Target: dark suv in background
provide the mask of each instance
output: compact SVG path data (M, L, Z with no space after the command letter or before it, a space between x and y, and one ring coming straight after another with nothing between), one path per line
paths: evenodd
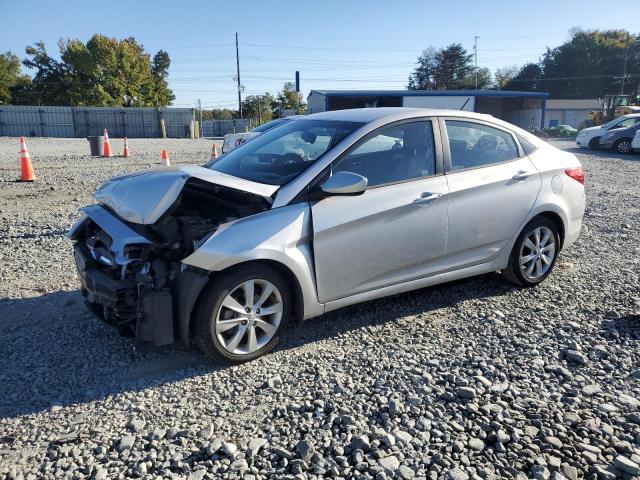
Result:
M629 127L611 130L611 131L600 138L599 144L601 148L612 149L623 154L630 153L632 150L632 141L637 131L640 130L640 123L637 123Z

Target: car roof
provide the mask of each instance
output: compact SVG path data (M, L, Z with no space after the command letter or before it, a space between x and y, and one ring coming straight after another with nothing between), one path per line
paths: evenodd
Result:
M375 108L365 108L328 111L307 115L303 117L304 119L315 120L324 120L347 121L368 123L380 119L387 117L396 119L407 118L411 118L423 116L457 116L471 118L498 120L489 115L466 111L442 109L398 107L377 107Z

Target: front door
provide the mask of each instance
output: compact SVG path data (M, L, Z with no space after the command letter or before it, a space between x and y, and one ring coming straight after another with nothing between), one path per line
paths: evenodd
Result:
M316 202L312 205L314 237L313 241L319 301L325 302L408 281L439 272L445 249L447 226L448 191L445 176L436 171L436 154L432 122L429 120L399 124L374 134L334 163L331 172L348 171L364 175L368 180L368 187L365 193L357 196L332 196Z
M445 266L449 270L489 261L495 257L518 231L534 204L541 187L540 175L527 156L520 153L512 134L508 131L481 123L453 120L445 120L449 146L451 169L447 174L449 192L449 229Z

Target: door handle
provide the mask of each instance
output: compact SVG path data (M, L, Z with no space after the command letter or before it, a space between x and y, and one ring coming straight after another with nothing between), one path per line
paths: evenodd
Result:
M518 173L512 177L513 180L518 181L523 181L527 179L531 174L532 176L532 172L525 171L521 170L522 171L518 171Z
M435 193L425 192L420 195L420 197L414 200L413 204L420 206L427 206L444 195L441 193Z

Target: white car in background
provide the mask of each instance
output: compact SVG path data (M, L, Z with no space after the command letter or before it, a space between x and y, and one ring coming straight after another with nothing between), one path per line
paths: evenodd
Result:
M632 150L636 152L640 152L640 130L638 130L633 138L631 146L632 146Z
M300 116L297 115L276 119L263 124L255 128L251 132L246 132L230 134L225 135L221 153L227 153L233 150L242 144L243 144L269 130L278 126L286 123Z
M576 138L576 144L578 147L594 149L599 148L599 140L610 131L615 129L631 127L640 121L640 114L628 114L614 119L600 126L589 127L584 129L579 132Z

